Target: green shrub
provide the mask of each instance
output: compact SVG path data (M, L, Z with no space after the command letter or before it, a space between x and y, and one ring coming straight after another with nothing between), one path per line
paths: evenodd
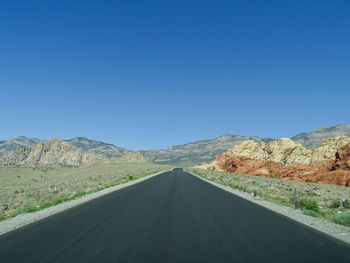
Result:
M303 214L310 216L317 217L319 216L319 213L313 210L311 210L305 209L304 211L303 209Z
M29 213L34 212L40 209L38 209L38 208L31 204L28 204L24 207L22 208L17 212L22 213Z
M87 194L85 191L80 191L82 192L77 192L73 197L73 199L81 197Z
M0 221L7 219L6 215L4 213L0 212Z
M309 210L316 211L314 212L319 212L319 207L317 201L313 199L300 199L299 202L299 206L304 209Z
M338 208L340 205L340 200L339 199L335 199L331 202L330 207L331 208Z
M43 209L48 208L54 205L52 204L54 203L49 202L47 203L43 203L45 204L40 205L40 209Z
M330 208L337 208L341 207L341 204L340 199L334 199L330 205ZM343 204L343 207L347 209L349 209L350 207L350 202L346 200Z
M333 221L338 224L341 224L346 226L350 226L350 213L341 213L343 214L338 214L333 217Z

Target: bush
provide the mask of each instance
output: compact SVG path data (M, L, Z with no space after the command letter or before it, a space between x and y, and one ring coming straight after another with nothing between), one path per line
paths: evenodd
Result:
M341 213L343 214L338 214L333 217L333 221L338 224L341 224L346 226L350 226L350 213Z
M299 202L299 206L304 209L309 210L316 211L314 212L319 212L319 207L317 201L313 199L300 199Z
M307 210L303 210L303 214L310 216L317 217L319 216L319 213L315 211L306 209Z
M331 208L336 208L340 207L340 200L339 199L335 199L331 202L330 207Z
M4 213L0 212L0 221L7 219L6 215Z
M341 203L340 199L334 199L330 205L330 208L337 208L341 207ZM346 200L343 203L343 207L347 209L349 209L350 207L350 202Z
M344 207L344 208L349 209L350 207L350 202L347 200L343 203Z
M21 213L31 213L39 210L38 208L31 204L28 204L22 208L17 212Z

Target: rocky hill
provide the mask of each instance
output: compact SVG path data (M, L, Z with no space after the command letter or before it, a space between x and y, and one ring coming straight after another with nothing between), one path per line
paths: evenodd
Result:
M31 147L41 142L42 141L36 138L30 139L29 139L23 136L19 136L19 137L4 141L0 141L0 157L13 150L21 148L30 147Z
M124 152L126 151L126 149L110 144L99 141L91 140L84 137L77 137L66 141L77 147L81 148L86 151L90 151L95 153L107 155L105 156L109 157L122 157Z
M85 166L110 163L111 159L104 155L85 151L83 149L76 147L69 143L57 138L49 141L43 141L32 147L16 149L8 153L0 158L0 165L3 166L28 167L72 167Z
M341 136L346 136L350 137L350 124L343 124L338 126L330 127L324 127L316 130L316 131L308 133L303 133L295 136L291 138L291 139L297 143L301 144L307 148L308 149L313 149L317 147L321 144L324 139Z
M110 144L99 141L92 140L82 137L77 137L66 141L79 148L92 153L102 154L109 158L119 158L118 161L127 160L134 160L140 162L149 161L160 164L166 164L186 166L198 165L204 162L211 162L218 155L226 151L236 145L240 144L248 138L240 135L224 135L217 138L207 140L203 140L182 145L173 146L166 149L143 151L127 151L126 149ZM297 135L292 138L297 144L301 144L308 149L314 149L320 145L324 139L343 135L350 136L350 125L337 125L339 126L322 128L310 133L304 133ZM31 147L41 142L39 139L29 139L22 136L6 141L0 141L0 157L12 150L27 147ZM274 141L274 139L268 138L261 138L253 135L250 140L260 143L262 142L267 143Z
M143 152L146 157L151 161L160 164L187 165L192 165L199 164L205 162L211 161L219 154L224 152L228 149L242 142L248 138L240 135L224 135L217 138L209 140L203 140L182 145L174 146L161 150L152 150ZM262 141L269 141L272 139L264 139L257 137L253 138Z
M350 186L350 137L338 137L325 139L319 147L313 150L307 149L300 144L296 143L290 139L285 138L271 142L271 144L261 143L251 140L247 140L224 153L217 156L213 162L207 165L201 165L198 168L254 175L268 177L272 177L290 180L326 183Z

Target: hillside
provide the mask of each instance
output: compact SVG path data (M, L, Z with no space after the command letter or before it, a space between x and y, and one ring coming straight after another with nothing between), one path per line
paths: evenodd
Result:
M151 161L160 164L188 165L199 164L205 162L211 161L219 154L236 145L242 142L248 138L240 135L224 135L217 138L209 140L203 140L182 145L173 146L163 150L152 150L143 152ZM271 139L262 139L258 137L254 137L260 140L265 140L269 141Z
M350 124L341 124L343 125L339 125L331 127L326 127L320 128L313 132L307 133L302 133L291 138L294 142L301 144L308 149L313 149L317 147L321 144L324 139L341 136L346 136L350 137Z
M122 157L124 152L126 151L126 149L110 144L99 141L91 140L84 137L76 137L74 138L66 141L77 147L81 148L86 151L90 151L99 154L103 154L107 156L108 157Z
M0 157L13 150L21 148L30 147L31 147L39 143L40 143L41 140L37 139L38 138L29 139L23 136L19 136L19 137L8 140L0 141Z
M110 159L104 155L94 153L85 151L83 149L76 147L71 144L60 139L57 138L49 141L43 141L32 147L16 149L8 153L0 158L0 166L27 167L72 167L85 166L110 163Z

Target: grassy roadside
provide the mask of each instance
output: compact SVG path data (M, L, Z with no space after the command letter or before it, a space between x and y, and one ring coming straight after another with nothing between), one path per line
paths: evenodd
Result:
M126 163L124 164L118 164L76 168L0 168L0 201L1 206L8 205L8 209L0 211L0 221L13 217L23 213L29 213L37 211L99 191L114 186L121 184L152 174L173 168L169 166L146 163Z
M350 189L347 187L332 185L310 183L291 181L248 175L242 175L230 173L190 168L185 168L186 171L193 173L213 182L255 195L261 199L281 205L290 207L302 210L304 214L315 217L321 218L331 222L347 226L350 226Z

